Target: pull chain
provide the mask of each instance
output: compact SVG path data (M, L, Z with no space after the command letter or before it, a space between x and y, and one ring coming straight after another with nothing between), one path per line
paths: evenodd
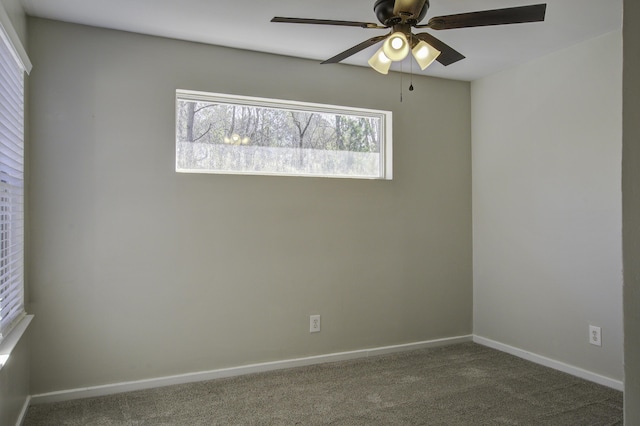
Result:
M404 101L403 100L403 72L402 61L400 61L400 102Z
M413 76L412 65L413 67L413 62L414 61L410 60L410 82L409 91L413 91L414 89L412 81Z

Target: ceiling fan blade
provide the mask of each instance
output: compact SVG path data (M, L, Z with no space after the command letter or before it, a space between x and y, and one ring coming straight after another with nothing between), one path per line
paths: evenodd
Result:
M322 62L322 64L333 63L337 63L381 41L385 39L387 35L377 36L367 40L342 52L335 56Z
M412 18L417 18L422 10L427 0L395 0L393 12L394 16L406 15Z
M434 17L429 20L428 24L421 26L415 26L418 28L430 28L436 30L463 28L471 27L536 22L544 21L546 9L546 4L538 4L536 5L525 6L466 13Z
M445 66L452 64L465 58L465 56L460 53L446 44L440 40L427 33L421 33L413 35L417 38L424 41L442 53L435 59L440 63Z
M281 17L274 17L270 22L283 23L312 24L327 25L348 26L366 28L388 28L386 27L380 26L374 23L351 21L334 20L316 19L297 18Z

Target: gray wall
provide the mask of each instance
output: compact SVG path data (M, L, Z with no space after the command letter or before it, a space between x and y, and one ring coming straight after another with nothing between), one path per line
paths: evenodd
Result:
M640 425L640 351L640 184L640 123L638 119L640 115L640 64L640 27L638 23L640 16L640 4L636 1L624 0L624 64L623 137L623 166L622 173L623 205L624 277L625 357L625 425Z
M0 425L15 425L30 394L29 383L29 343L25 334L14 348L7 362L0 370Z
M32 394L306 356L465 335L472 332L470 83L414 77L415 92L406 92L399 102L399 75L382 76L369 69L313 62L34 19L30 21L30 51L34 67L31 79L31 204L32 212L30 297L33 314ZM174 173L174 92L178 88L393 110L394 116L394 181L178 174ZM308 315L322 314L322 333L308 334Z
M474 334L619 381L623 378L621 191L622 38L620 32L614 32L479 80L472 82L474 313ZM602 327L602 347L591 346L588 341L588 324ZM595 62L593 52L599 52Z
M15 424L27 399L29 394L29 352L28 340L25 335L13 350L7 363L0 370L0 425L11 425ZM27 44L26 25L27 20L19 0L0 0L12 23L25 48Z

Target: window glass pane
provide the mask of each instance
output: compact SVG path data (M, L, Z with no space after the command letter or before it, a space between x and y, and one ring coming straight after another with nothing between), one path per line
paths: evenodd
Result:
M386 149L389 143L386 132L390 113L386 112L280 101L178 91L176 108L176 167L177 171L192 172L305 175L340 177L385 178L387 174Z

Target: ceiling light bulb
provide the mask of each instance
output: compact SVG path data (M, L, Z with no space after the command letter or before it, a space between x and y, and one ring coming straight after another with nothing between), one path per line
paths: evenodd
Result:
M416 44L412 50L412 54L422 70L426 69L440 54L441 52L430 45L424 41L421 41Z
M388 74L392 61L384 53L381 47L370 59L368 62L371 67L378 72L382 74Z
M390 64L392 61L385 55L383 51L379 51L377 60L378 59L381 62Z
M405 34L401 32L396 32L387 37L382 47L382 48L387 58L388 58L392 61L401 61L408 55L409 51L409 44Z

